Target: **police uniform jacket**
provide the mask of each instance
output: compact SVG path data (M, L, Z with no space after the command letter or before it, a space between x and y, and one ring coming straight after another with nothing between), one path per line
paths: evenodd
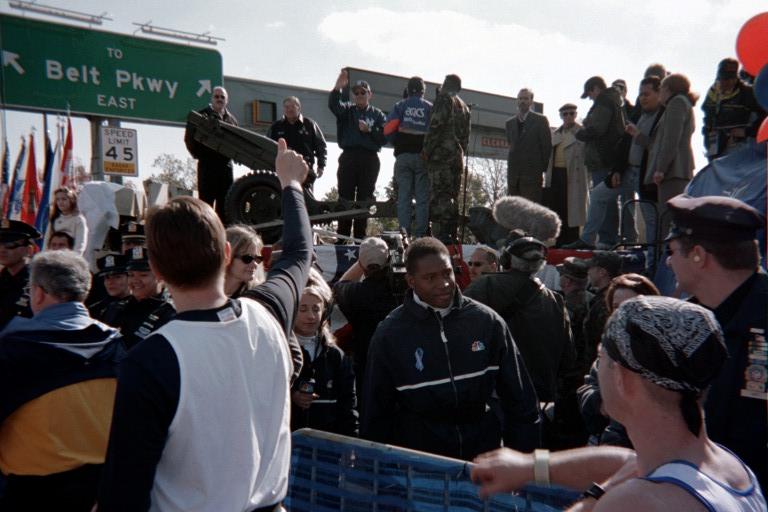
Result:
M307 411L292 404L291 421L291 430L310 428L350 436L357 436L359 424L356 403L355 378L350 360L338 346L326 342L322 337L317 337L314 358L302 347L303 359L304 363L297 381L292 390L302 391L302 386L314 379L313 392L318 396Z
M499 447L503 436L505 446L529 452L539 444L539 419L536 393L512 337L503 320L489 308L456 292L451 308L446 317L415 302L413 292L409 289L403 305L394 310L378 327L371 342L367 366L361 437L372 440L467 460L481 453Z
M29 279L29 268L26 264L20 271L13 275L9 272L7 268L0 269L0 332L5 327L7 323L16 316L29 317L33 316L29 304L29 297L27 288Z
M756 272L713 311L722 326L729 356L715 381L711 385L705 403L707 433L712 440L722 444L731 450L753 470L764 489L768 486L768 428L766 382L768 378L768 370L766 342L766 320L768 313L768 273Z
M119 328L123 337L123 343L126 349L130 349L152 332L166 323L175 316L175 310L169 301L167 294L164 292L156 296L141 300L137 300L134 296L129 296L110 305L105 312L103 321L109 325Z

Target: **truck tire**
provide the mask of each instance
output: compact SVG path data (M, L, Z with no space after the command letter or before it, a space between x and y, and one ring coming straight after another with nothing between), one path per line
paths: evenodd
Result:
M227 194L225 201L225 213L230 224L238 224L253 225L280 219L281 215L281 185L275 172L259 170L240 178L234 182ZM265 244L275 243L280 237L282 232L281 226L260 231L261 236Z

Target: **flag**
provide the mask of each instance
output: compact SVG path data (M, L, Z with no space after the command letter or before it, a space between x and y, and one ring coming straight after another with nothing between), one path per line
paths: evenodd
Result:
M26 153L26 142L22 136L21 148L14 167L13 172L10 178L10 189L7 198L7 203L4 210L7 218L17 220L20 218L21 204L21 194L23 189L24 177L22 170L25 161Z
M36 164L34 145L34 134L30 134L30 138L29 147L26 170L26 176L24 182L21 209L21 220L34 227L41 198L41 191L39 185Z
M328 283L333 284L357 261L359 246L355 245L319 245L315 247L315 252L317 259L317 264L320 268L324 278Z
M64 144L61 162L61 182L58 187L76 188L76 180L73 167L72 158L73 145L72 132L71 118L67 116L67 130Z
M2 160L2 170L0 174L0 217L4 217L7 203L7 196L10 190L10 165L9 161L10 157L9 152L9 145L7 139L4 140L4 148Z
M53 173L55 157L55 152L52 147L49 133L46 128L44 136L45 146L45 161L43 179L43 187L42 194L35 222L35 227L43 236L37 242L40 247L45 239L49 221L50 206L53 192ZM47 126L47 120L43 123ZM57 151L59 142L57 140Z

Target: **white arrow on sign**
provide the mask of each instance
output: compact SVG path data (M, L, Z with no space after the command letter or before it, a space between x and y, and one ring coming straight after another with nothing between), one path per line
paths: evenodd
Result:
M18 61L19 55L10 51L2 50L2 63L4 67L10 65L19 73L17 74L24 75L25 71Z
M209 80L199 80L200 87L197 92L195 96L200 97L206 92L211 93L212 89L211 88L211 81Z

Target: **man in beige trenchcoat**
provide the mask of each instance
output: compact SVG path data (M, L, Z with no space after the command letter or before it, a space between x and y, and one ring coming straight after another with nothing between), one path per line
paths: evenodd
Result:
M568 102L559 109L560 114L563 124L552 133L552 143L553 149L545 177L545 187L549 189L550 206L561 218L563 228L557 240L557 246L576 241L579 236L580 229L586 221L586 215L588 203L588 181L587 170L584 163L584 143L575 139L575 134L582 126L576 122L577 106Z

